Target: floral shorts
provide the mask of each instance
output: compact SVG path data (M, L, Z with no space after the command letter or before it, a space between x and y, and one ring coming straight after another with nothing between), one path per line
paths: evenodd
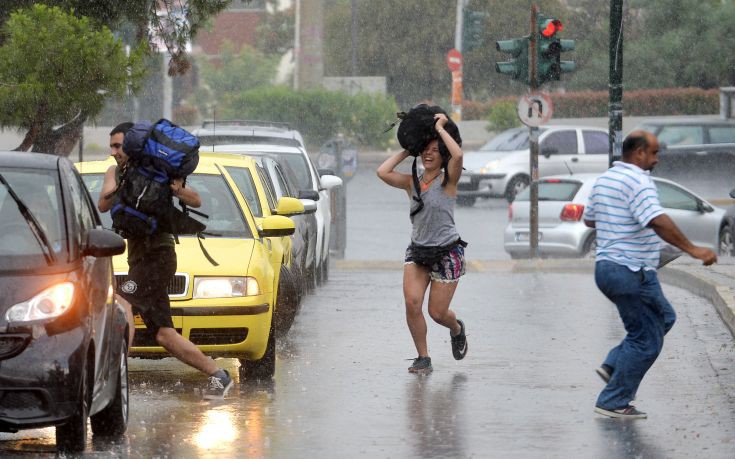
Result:
M434 263L429 269L430 279L441 282L457 282L461 276L465 274L465 266L464 247L458 244L453 248L437 262ZM410 247L406 249L404 264L415 264L412 252Z

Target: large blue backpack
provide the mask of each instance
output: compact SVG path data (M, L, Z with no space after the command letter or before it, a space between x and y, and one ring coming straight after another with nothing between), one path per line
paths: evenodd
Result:
M129 158L123 171L116 192L118 200L111 210L114 229L125 238L141 238L150 236L158 232L164 232L176 235L202 233L207 226L190 217L185 206L178 210L173 203L173 195L170 188L171 180L177 178L185 178L195 170L199 160L199 141L197 137L166 119L162 119L155 123L145 122L136 123L125 135L122 149Z

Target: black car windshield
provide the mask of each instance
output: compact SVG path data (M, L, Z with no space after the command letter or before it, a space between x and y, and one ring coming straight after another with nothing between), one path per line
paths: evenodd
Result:
M539 182L538 187L538 191L539 201L564 201L562 202L572 201L577 192L581 186L581 182L574 181L552 180L550 179ZM517 195L515 201L530 201L530 187L528 187Z
M246 154L253 156L267 156L275 158L278 163L288 165L292 170L297 181L296 184L299 190L312 190L316 188L313 185L312 179L310 171L310 167L305 156L297 153L281 153L269 152L265 153L255 152L249 152Z
M526 128L514 128L502 132L496 136L480 148L480 151L510 151L521 150L529 148L529 130ZM540 132L545 131L542 128Z
M291 138L265 136L243 135L198 135L201 146L224 145L253 144L280 145L300 147L301 143L297 139Z
M202 201L202 207L195 209L210 217L206 218L197 215L192 212L190 216L204 223L207 227L205 231L217 236L228 237L253 238L252 233L244 220L238 205L229 187L221 175L192 174L187 179L187 186L190 186L198 192ZM83 179L94 202L97 202L102 186L104 174L82 174ZM104 228L112 228L112 223L109 211L101 214Z
M0 170L1 174L40 225L48 240L51 249L56 256L67 249L67 240L58 172L54 170L36 169L7 168ZM44 253L49 249L41 245L31 230L28 223L21 213L17 204L5 186L0 186L0 270L34 269L48 266Z

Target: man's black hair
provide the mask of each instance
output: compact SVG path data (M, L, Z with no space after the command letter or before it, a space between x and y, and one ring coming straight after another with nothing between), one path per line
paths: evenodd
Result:
M642 148L646 149L649 145L648 136L643 132L639 133L633 133L628 135L624 140L622 147L622 156L628 158L637 148Z
M114 135L118 133L122 133L124 134L135 124L131 122L124 122L119 124L112 129L109 134L110 136Z

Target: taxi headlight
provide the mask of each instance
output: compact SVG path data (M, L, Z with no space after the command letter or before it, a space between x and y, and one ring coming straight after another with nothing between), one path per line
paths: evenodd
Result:
M210 277L202 278L198 277L194 279L194 290L193 299L208 298L225 298L249 296L260 295L258 283L256 279L252 277Z
M25 302L19 303L10 307L6 313L5 317L8 322L23 322L54 318L61 315L71 307L74 294L74 285L70 282L64 282L46 289Z
M483 167L480 170L481 173L487 173L494 170L499 166L500 162L499 160L494 160L489 162Z

